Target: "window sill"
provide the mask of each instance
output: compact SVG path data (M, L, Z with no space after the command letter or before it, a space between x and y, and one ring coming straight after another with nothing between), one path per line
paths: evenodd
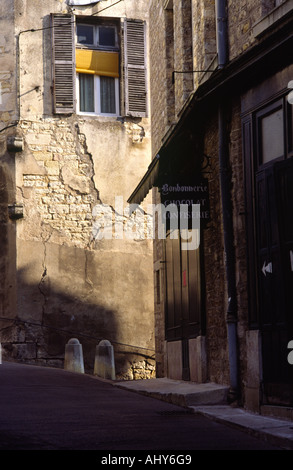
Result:
M93 45L81 44L77 43L76 48L76 49L83 50L94 50L106 52L119 52L119 48L115 46L116 47L102 46Z
M114 121L119 120L122 118L118 115L105 115L101 114L87 113L77 112L76 115L82 118L84 118L90 120L90 119L100 121Z
M293 8L293 0L288 0L283 3L272 10L269 14L264 17L259 21L253 25L253 31L254 37L258 38L260 37L274 28L277 27L292 14Z

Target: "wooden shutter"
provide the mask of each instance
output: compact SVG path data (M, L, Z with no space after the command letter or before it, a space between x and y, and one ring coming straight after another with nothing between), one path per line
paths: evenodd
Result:
M124 23L124 56L125 78L125 107L126 115L140 117L146 117L147 113L147 95L146 72L146 34L145 21L126 19Z
M52 41L53 63L53 107L54 113L63 114L72 114L75 110L75 62L74 31L74 16L69 14L51 14L52 28Z

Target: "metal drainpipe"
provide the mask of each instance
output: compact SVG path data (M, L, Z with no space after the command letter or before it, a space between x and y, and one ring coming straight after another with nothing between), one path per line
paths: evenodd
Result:
M217 42L218 64L218 68L223 68L226 64L228 60L228 45L227 22L227 17L226 0L216 0L216 38Z
M230 188L231 186L229 158L229 141L227 127L227 118L225 102L221 99L219 103L218 114L219 150L220 182L223 219L224 242L227 288L228 302L226 318L227 326L229 360L230 374L230 387L228 399L233 402L238 396L238 372L237 349L237 292L236 287L235 264L234 238L233 227L233 212ZM216 0L217 32L218 67L223 69L228 61L228 41L226 0Z

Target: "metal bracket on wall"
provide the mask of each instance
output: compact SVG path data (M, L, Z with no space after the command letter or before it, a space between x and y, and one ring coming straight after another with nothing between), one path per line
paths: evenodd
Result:
M16 220L24 217L23 206L23 204L19 204L15 203L13 204L9 204L8 206L8 210L9 218L12 220Z
M10 152L14 153L23 151L23 138L21 137L17 137L13 136L15 137L8 137L7 140L7 150Z

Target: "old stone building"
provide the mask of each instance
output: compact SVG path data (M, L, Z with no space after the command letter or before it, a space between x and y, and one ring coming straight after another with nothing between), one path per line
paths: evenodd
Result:
M132 222L126 203L130 190L142 175L151 158L148 80L148 1L78 0L2 0L0 7L0 80L1 90L0 113L0 180L1 236L0 338L4 359L25 361L62 367L66 342L76 336L82 344L86 370L93 371L96 344L102 339L110 340L114 346L117 378L150 377L154 375L154 353L152 241L144 236L144 225L139 235L132 230Z
M200 231L196 228L200 243L190 250L180 230L170 224L166 239L155 239L154 246L155 322L157 375L199 382L214 382L229 386L229 399L251 410L267 414L276 414L292 418L293 392L293 370L289 355L293 336L292 313L292 259L293 255L292 206L292 157L293 141L291 88L293 76L292 41L293 2L264 0L235 2L228 0L152 0L149 9L152 146L152 162L128 198L130 202L142 203L152 187L154 203L200 205Z
M87 370L92 370L97 340L106 338L113 343L118 378L154 377L154 353L157 377L224 384L230 389L228 399L256 412L292 418L293 374L290 346L293 340L292 308L293 236L292 219L293 129L292 0L262 0L233 2L229 0L50 0L2 0L0 7L0 185L1 243L0 340L7 359L62 366L66 341L76 335L83 345ZM155 212L155 243L150 238L148 203L176 211L178 228L170 216L163 219L166 236L159 236L163 215ZM189 240L181 228L183 207L188 207ZM141 205L139 227L126 202ZM193 205L201 209L194 216Z

